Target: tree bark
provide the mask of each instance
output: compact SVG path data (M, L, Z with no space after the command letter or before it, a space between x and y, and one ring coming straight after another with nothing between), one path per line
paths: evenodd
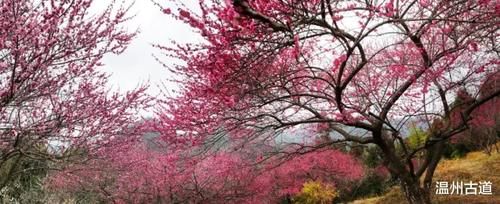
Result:
M413 170L408 168L403 161L396 153L394 143L389 140L387 135L383 136L381 131L379 134L374 134L375 142L381 149L384 155L385 160L385 164L391 174L395 176L399 179L401 188L405 196L408 203L413 204L431 204L430 193L431 185L425 185L421 186L420 176L416 176L413 172ZM430 169L424 168L433 172L435 169ZM432 146L436 148L436 146Z
M401 183L402 191L403 191L408 202L408 203L413 204L431 204L430 193L430 189L425 189L421 187L420 186L418 181L402 181Z

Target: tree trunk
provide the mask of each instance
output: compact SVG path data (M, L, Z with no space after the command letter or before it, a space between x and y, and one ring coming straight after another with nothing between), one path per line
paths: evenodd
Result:
M422 188L420 185L420 176L415 176L412 169L408 168L403 161L396 153L394 142L390 139L388 135L381 131L377 135L377 132L373 132L373 135L375 142L382 151L384 158L384 164L392 175L397 177L400 181L401 189L404 193L408 203L413 204L431 204L430 195L430 186L424 185ZM431 180L432 182L432 173L430 175ZM430 171L434 171L433 167ZM380 124L379 127L383 127Z
M421 188L418 181L408 181L406 182L402 181L401 183L402 191L403 191L408 202L408 203L413 204L431 204L430 193L430 189L427 189Z

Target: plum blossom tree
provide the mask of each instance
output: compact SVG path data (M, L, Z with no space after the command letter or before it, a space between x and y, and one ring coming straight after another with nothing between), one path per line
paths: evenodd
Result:
M387 0L383 1L279 0L199 0L199 9L189 8L180 1L172 0L161 8L166 14L185 23L203 38L200 42L157 47L165 51L166 56L182 60L180 64L168 68L179 77L175 80L183 86L177 96L166 100L159 116L157 127L165 140L198 145L205 138L223 131L232 137L247 141L251 140L272 141L279 133L299 128L310 129L301 138L322 138L318 144L294 144L298 153L313 151L340 142L364 144L372 143L382 150L385 166L400 182L409 203L430 203L430 193L434 171L441 158L443 146L454 136L466 130L470 122L477 117L471 112L499 95L500 89L494 86L487 94L479 94L479 87L485 76L499 68L498 33L500 2L487 0L459 1ZM417 120L427 123L431 132L422 146L409 150L403 139L405 127ZM473 96L461 107L459 122L451 122L452 112L450 107L457 90L466 88ZM412 158L423 151L424 161L418 165L412 164Z
M475 117L470 121L468 130L459 134L452 142L455 142L466 145L467 148L473 150L483 149L490 154L494 147L498 150L496 144L500 138L500 102L499 97L495 97L478 108L471 113ZM500 85L500 72L496 71L487 76L481 85L478 94L484 96L489 95L491 91L497 90ZM472 96L469 95L466 90L462 90L454 102L456 113L451 115L452 123L457 123L461 122L461 117L458 111L463 109L463 103L467 103Z
M105 54L121 54L136 33L127 31L121 27L128 19L126 13L128 8L112 3L105 10L98 12L89 12L93 1L85 0L56 0L44 1L22 0L0 0L0 169L8 176L0 178L0 189L8 185L11 177L21 173L29 173L29 169L17 170L18 161L26 159L70 162L74 157L81 161L86 161L115 138L122 137L135 136L136 129L132 127L138 119L137 111L148 105L149 98L144 93L146 87L140 87L123 95L110 91L105 87L108 75L98 69L102 66L101 60Z
M192 155L199 147L178 149L172 146L164 148L160 151L149 148L142 142L120 142L120 144L104 150L100 160L93 160L94 163L83 165L75 165L51 176L48 185L53 189L73 194L80 192L95 193L105 202L124 203L217 203L223 201L227 203L277 203L284 197L297 195L306 181L320 181L331 186L345 182L358 181L362 176L362 166L351 156L336 150L331 149L299 156L289 160L279 160L274 157L268 160L256 162L254 158L242 151L235 152L221 151ZM246 149L253 152L255 149ZM345 164L339 167L338 163Z

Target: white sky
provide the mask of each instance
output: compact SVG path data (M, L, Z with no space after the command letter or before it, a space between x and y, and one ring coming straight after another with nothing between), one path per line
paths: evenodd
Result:
M128 15L136 15L126 26L131 32L138 28L140 32L132 42L126 51L120 55L109 55L105 56L103 61L104 65L103 70L110 73L109 86L114 90L119 90L123 92L134 89L140 84L144 84L149 82L150 86L148 93L155 95L159 93L161 83L165 83L167 89L176 89L174 85L166 83L167 79L172 76L161 64L154 59L153 54L162 59L160 50L152 47L152 44L168 45L169 40L174 40L178 42L188 42L196 39L196 35L192 33L187 26L162 13L161 9L150 0L136 0ZM110 0L95 0L93 10L102 10L109 4ZM134 2L134 0L122 0L127 5ZM165 60L161 60L165 63L170 64ZM157 1L162 3L167 1Z

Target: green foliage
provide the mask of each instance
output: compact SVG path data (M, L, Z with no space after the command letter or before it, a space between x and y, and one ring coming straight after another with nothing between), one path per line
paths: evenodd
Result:
M45 203L45 193L42 186L43 180L47 174L48 165L46 161L37 160L26 157L16 156L6 161L0 170L2 188L0 191L0 202L5 203Z
M424 145L428 137L428 133L417 127L414 127L410 128L410 134L407 139L407 141L409 148L414 149L416 149Z
M325 184L324 184L318 181L310 181L303 184L303 187L300 193L293 199L293 203L304 204L321 204L332 203L332 202L338 195L338 193L333 186Z
M366 169L364 178L360 181L356 183L351 184L348 191L341 191L337 201L348 202L356 199L363 198L371 196L380 195L387 191L390 187L396 184L393 180L390 179L390 175L381 173L379 168L383 165L382 151L378 146L374 145L365 145L362 149L362 154L359 156L363 163L367 167ZM401 149L397 142L395 145L396 149Z
M381 149L374 145L369 145L365 147L362 156L362 160L365 165L370 168L373 168L381 164L383 159Z
M459 144L448 144L446 145L443 153L443 157L450 159L453 159L462 158L470 151L465 144L457 143Z
M0 168L0 203L47 203L48 194L43 187L43 181L48 174L49 162L48 158L38 155L47 155L48 152L47 145L38 143L39 144L34 144L28 148L23 150L22 154L20 153L13 154L1 163Z
M349 194L349 198L344 198L342 199L348 200L352 200L357 198L361 198L370 196L381 195L387 190L387 188L391 186L387 178L385 178L380 175L375 174L374 172L369 172L365 177L360 183L356 185L352 192Z

